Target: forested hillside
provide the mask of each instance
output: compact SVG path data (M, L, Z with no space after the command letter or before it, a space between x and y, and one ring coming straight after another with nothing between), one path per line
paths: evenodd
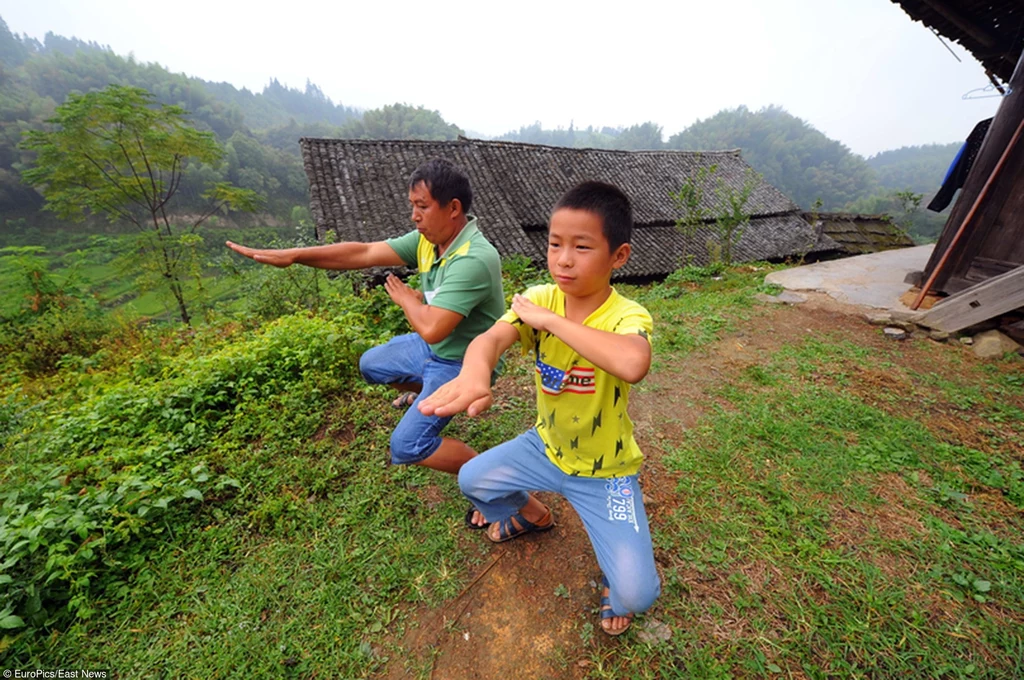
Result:
M309 194L296 143L301 136L357 138L455 139L463 131L434 111L400 102L365 112L333 101L315 84L308 81L300 91L271 78L260 93L173 73L162 66L116 55L107 46L48 33L43 41L14 34L0 18L0 215L0 231L10 219L40 220L41 196L21 180L20 171L30 163L32 157L18 146L26 130L39 129L71 92L89 92L112 83L142 87L155 95L157 102L182 106L199 129L212 131L226 152L220 165L190 167L183 182L181 208L199 206L201 187L225 180L263 195L265 211L283 220L305 212ZM922 206L938 186L958 145L938 144L887 151L866 160L801 119L774 105L754 112L742 106L699 121L665 141L663 127L652 120L627 127L543 128L539 121L507 133L498 139L562 146L636 150L649 149L711 150L739 148L753 168L805 209L846 210L902 210L897 192L923 194ZM943 218L936 216L903 216L918 236L933 237Z
M227 181L265 196L267 212L283 217L308 201L307 182L301 166L297 141L302 136L383 138L453 139L462 131L444 121L437 112L399 103L366 113L330 100L317 85L307 82L303 90L287 87L273 78L259 94L227 83L214 83L172 72L157 64L141 63L115 54L106 46L48 33L43 41L14 34L0 17L0 213L9 218L35 218L43 202L39 194L21 181L20 172L30 161L30 155L18 147L26 130L41 128L69 93L95 91L113 83L137 86L153 93L159 103L178 105L189 111L196 128L212 131L225 149L225 160L216 167L202 165L187 172L182 187L183 208L198 204L200 188L216 181Z
M898 190L907 190L932 196L940 186L949 166L959 150L961 142L947 144L936 144L906 147L882 152L867 159L867 163L874 171L880 185L884 188Z

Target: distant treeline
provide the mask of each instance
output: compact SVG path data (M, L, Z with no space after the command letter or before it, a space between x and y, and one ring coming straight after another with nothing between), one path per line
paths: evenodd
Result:
M39 128L71 91L87 92L114 83L139 86L155 94L160 103L177 104L190 111L196 126L214 132L226 151L220 165L191 167L183 186L184 208L212 181L226 180L264 195L268 212L284 220L309 200L297 142L300 137L367 138L450 140L463 133L459 127L444 120L438 112L402 103L366 111L334 103L317 85L307 82L303 90L288 87L273 79L260 93L173 73L162 66L116 55L106 46L48 33L43 41L13 34L0 18L0 214L22 218L36 214L43 202L36 191L22 183L19 172L32 158L17 147L24 130ZM628 127L544 129L539 121L503 135L500 139L560 146L637 150L648 149L713 150L739 148L754 169L805 209L874 211L904 209L907 204L894 198L897 191L923 194L925 203L937 189L959 145L953 144L902 148L865 159L778 106L752 111L742 106L702 120L665 140L662 127L650 121ZM918 236L935 236L945 218L918 212L901 216Z

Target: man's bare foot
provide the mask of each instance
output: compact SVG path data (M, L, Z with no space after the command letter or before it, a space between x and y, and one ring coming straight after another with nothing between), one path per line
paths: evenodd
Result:
M409 407L414 403L418 396L417 392L409 391L404 391L392 403L392 407L396 409L404 409Z
M467 510L464 517L464 520L467 527L474 530L481 530L486 528L490 524L479 511L472 504Z

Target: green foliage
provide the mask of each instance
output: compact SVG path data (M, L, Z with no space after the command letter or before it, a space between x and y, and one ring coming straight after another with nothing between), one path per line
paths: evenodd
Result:
M101 91L72 96L56 110L56 115L48 121L54 129L30 131L22 147L37 153L33 167L23 172L26 181L40 188L46 199L46 208L66 219L80 220L90 213L130 223L142 234L136 252L144 291L158 280L169 292L178 306L181 320L187 324L191 321L183 283L184 278L200 279L195 258L196 228L216 211L227 208L251 211L260 203L256 192L218 181L202 195L213 207L183 228L169 214L188 163L215 164L223 154L212 133L197 130L186 121L183 108L165 105L154 107L154 96L142 89L112 85Z
M712 230L716 236L721 248L721 261L727 266L732 264L732 249L742 236L743 231L749 223L750 215L747 204L751 195L762 178L751 169L746 169L741 187L735 187L719 179L716 189L720 202L720 211L711 225Z
M670 194L671 198L682 212L682 216L676 220L675 226L685 237L682 258L684 262L688 259L690 243L695 237L699 228L703 226L711 217L708 202L705 198L705 189L710 179L717 170L717 165L713 164L709 166L701 166L683 183L678 192Z
M676 227L686 238L682 259L687 260L689 242L694 239L700 227L707 228L715 237L718 243L708 246L710 263L722 261L726 266L732 264L732 249L740 239L745 228L749 224L750 216L747 204L751 195L762 178L749 168L745 172L741 186L735 187L716 174L717 165L701 166L685 180L678 192L669 194L683 215L676 221ZM710 186L712 195L706 195Z
M866 214L885 214L890 216L897 226L905 231L917 242L929 242L937 239L945 223L947 216L919 208L924 196L908 189L903 191L887 190L859 199L844 206L844 211Z
M211 444L229 445L231 437L258 437L283 427L285 437L309 430L298 417L280 425L266 412L262 423L239 419L258 406L301 396L301 410L316 408L328 394L336 394L355 381L359 356L376 330L359 314L347 313L333 319L291 315L270 324L252 338L212 348L197 356L188 350L174 357L136 356L119 382L83 387L65 402L54 396L50 415L36 414L7 444L9 463L0 479L0 544L5 559L0 565L0 581L7 584L0 599L0 617L17 616L22 623L7 619L12 626L44 629L67 624L69 617L88 618L103 600L124 596L131 580L145 569L155 549L189 521L184 512L193 502L222 502L239 483L195 460L211 453Z
M741 148L745 160L771 184L802 206L811 206L817 198L822 199L825 209L836 209L871 192L876 184L871 170L862 158L852 153L841 143L830 139L807 123L777 107L769 107L753 112L742 106L734 110L725 110L703 121L699 121L669 139L668 148L697 151Z
M429 140L455 140L463 131L454 124L446 123L438 111L431 111L421 106L416 107L406 104L397 103L365 112L362 119L349 121L341 130L341 136L360 139L406 139Z
M550 281L550 277L546 269L538 268L528 257L517 254L502 260L503 286L507 305L511 304L512 296L523 291L532 286Z
M655 150L663 148L662 127L649 121L642 124L634 125L624 129L617 136L614 148L629 150Z
M891 190L907 190L928 196L933 195L939 188L947 170L960 148L961 143L951 143L904 147L882 152L870 157L866 161L868 166L874 170L881 188Z

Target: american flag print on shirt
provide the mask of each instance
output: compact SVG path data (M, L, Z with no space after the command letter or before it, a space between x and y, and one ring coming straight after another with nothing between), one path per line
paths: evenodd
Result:
M555 395L565 392L580 394L592 394L596 393L595 382L595 369L591 367L572 366L569 371L563 371L538 359L536 359L536 371L540 376L543 393Z

